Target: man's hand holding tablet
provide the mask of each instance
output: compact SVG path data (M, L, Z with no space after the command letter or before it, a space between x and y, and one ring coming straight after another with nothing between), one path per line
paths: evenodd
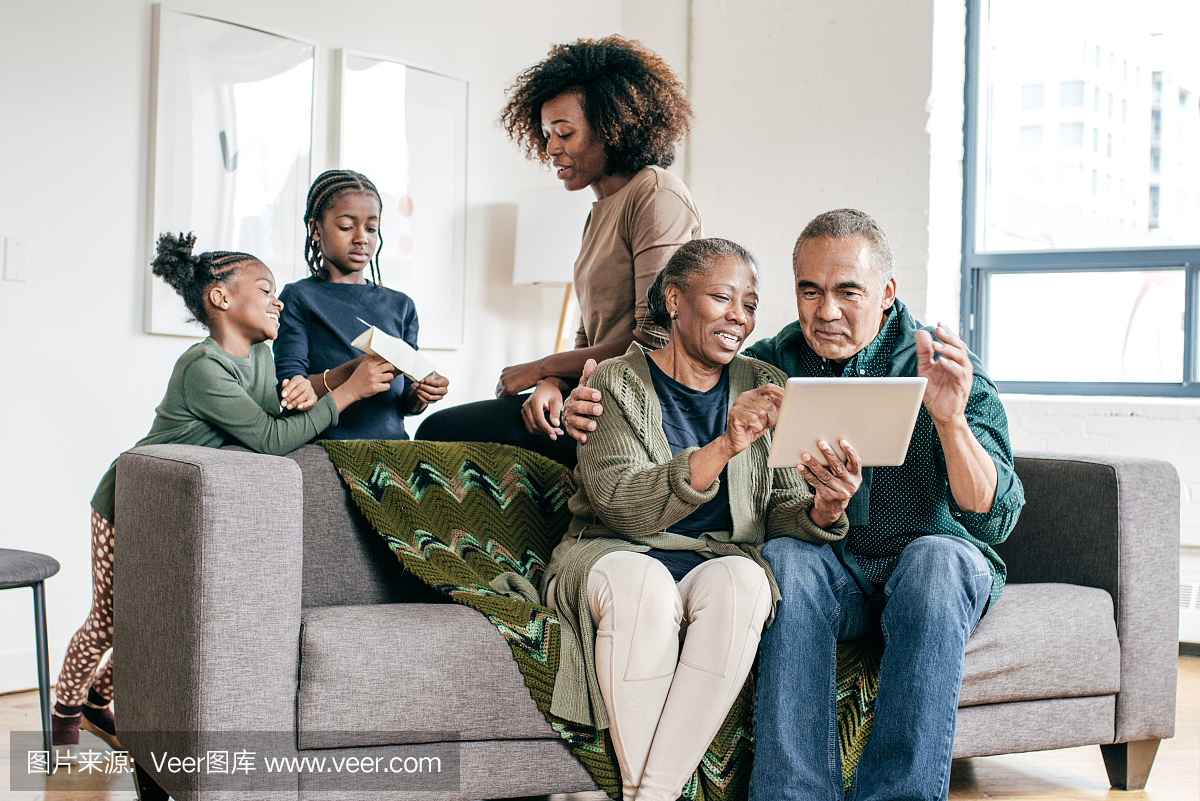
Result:
M839 448L846 454L846 460L842 460L828 442L822 440L817 443L827 465L823 466L818 459L806 451L802 455L797 469L812 488L815 496L814 505L808 514L813 523L822 528L828 528L834 524L845 510L862 481L862 467L856 451L845 438L838 441Z

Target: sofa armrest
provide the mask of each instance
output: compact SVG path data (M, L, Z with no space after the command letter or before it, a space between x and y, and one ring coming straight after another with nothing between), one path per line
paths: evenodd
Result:
M1059 582L1104 588L1113 598L1121 650L1121 689L1117 697L1115 743L1170 737L1174 731L1178 630L1177 595L1179 560L1179 479L1175 469L1169 462L1131 457L1074 455L1024 452L1015 454L1016 470L1024 486L1027 503L1011 536L996 549L1008 567L1009 581L1016 583Z
M116 489L114 583L114 646L120 737L140 764L152 768L146 757L151 745L160 752L166 744L194 753L198 731L295 732L301 610L303 507L301 472L290 459L250 453L180 445L138 447L118 459Z

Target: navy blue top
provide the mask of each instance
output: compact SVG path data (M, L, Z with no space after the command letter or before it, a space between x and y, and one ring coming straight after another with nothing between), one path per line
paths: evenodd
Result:
M688 448L707 445L725 433L728 414L728 369L723 370L717 385L705 392L691 389L671 378L657 366L652 358L647 357L653 384L660 403L664 431L673 456ZM733 525L729 503L727 468L720 473L720 485L717 493L711 500L699 506L692 514L669 527L667 531L693 537L712 531L732 531ZM664 563L676 581L681 580L686 573L706 559L695 551L676 551L653 549L647 554Z
M278 382L300 375L321 374L363 354L349 343L366 329L359 318L417 348L418 320L414 302L405 293L372 284L338 284L309 277L285 286L278 297L285 304L281 314L279 333L273 348ZM406 376L399 376L388 391L354 403L340 414L338 425L325 429L323 436L333 439L409 439L403 424L404 396L412 382Z

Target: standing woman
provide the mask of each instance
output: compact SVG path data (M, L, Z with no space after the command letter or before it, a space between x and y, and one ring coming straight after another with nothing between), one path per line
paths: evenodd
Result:
M427 418L416 435L419 440L499 442L529 448L571 466L575 464L575 443L561 428L562 399L577 383L588 358L598 361L622 355L634 341L654 350L666 344L666 332L650 318L646 293L678 246L701 236L701 217L683 181L664 169L673 163L676 147L688 133L691 111L683 85L663 59L635 41L611 36L598 40L585 39L553 47L545 60L523 72L510 88L500 122L529 158L553 166L568 192L590 188L597 198L585 226L573 282L582 314L574 350L504 368L495 392L499 399L449 408Z

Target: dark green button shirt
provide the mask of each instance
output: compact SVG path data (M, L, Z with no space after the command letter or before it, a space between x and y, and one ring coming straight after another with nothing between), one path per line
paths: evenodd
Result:
M949 487L944 454L933 421L922 405L903 466L864 468L863 482L846 512L852 529L845 541L842 560L869 595L886 582L898 562L903 548L922 534L940 534L961 537L976 546L986 557L992 574L991 602L999 598L1005 579L1005 565L991 546L1002 542L1013 529L1024 502L1023 488L1014 471L1006 415L996 388L973 353L974 378L965 413L972 432L997 465L997 488L989 513L965 513L957 508ZM798 321L789 325L773 338L759 341L743 353L784 370L791 377L896 377L917 375L916 331L923 327L897 300L878 336L839 370L808 347Z

